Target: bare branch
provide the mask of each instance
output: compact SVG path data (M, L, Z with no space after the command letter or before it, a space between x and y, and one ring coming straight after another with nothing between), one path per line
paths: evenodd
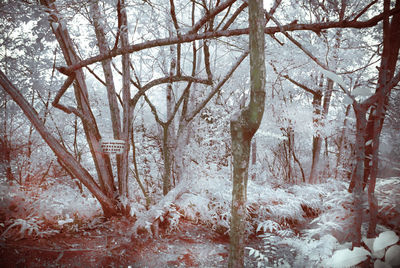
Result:
M292 83L293 84L301 88L307 92L310 93L314 96L320 95L321 93L309 88L310 87L305 86L305 85L298 82L291 78L287 75L279 74L275 66L271 63L270 63L273 68L274 71L277 75L282 77L286 79Z
M164 127L167 124L161 120L158 115L157 110L155 107L148 98L146 94L144 92L143 94L144 98L146 102L149 106L151 110L152 114L153 112L154 117L158 124L159 124Z
M166 76L168 77L164 77L153 80L150 82L144 85L141 89L146 91L152 87L162 84L166 83L175 82L179 82L186 81L190 82L199 83L207 85L211 85L211 83L210 81L206 79L202 79L190 76Z
M352 21L357 21L357 19L361 16L372 6L379 1L377 0L375 0L373 1L366 6L360 13L356 15Z
M213 18L218 14L228 7L229 7L237 0L227 0L227 1L221 4L214 9L209 12L205 13L207 14L201 18L188 33L188 34L192 34L197 32L204 24L212 18Z
M190 121L201 111L214 96L222 87L231 76L241 63L247 56L248 56L249 52L248 50L242 54L236 62L227 73L212 90L210 94L197 106L188 118L184 119L189 122Z
M232 16L227 22L222 29L223 30L227 30L233 22L234 22L237 17L248 5L245 1L234 13Z
M53 99L52 105L57 108L61 109L58 105L60 99L64 94L69 87L73 82L75 79L75 75L70 75L72 76L68 76L67 80L64 83L56 95L54 101ZM68 112L66 113L70 113L72 112Z
M106 54L101 54L81 61L64 68L67 73L69 73L86 66L97 62L124 54L131 53L159 46L165 46L174 44L191 42L196 40L209 39L221 37L237 36L249 34L249 28L242 28L244 29L225 30L201 33L190 33L176 37L158 39L130 45L124 48L119 48ZM278 27L266 27L264 31L265 34L273 34L279 32L299 31L308 30L317 32L325 29L336 28L366 28L375 26L379 22L387 15L390 16L400 12L400 6L389 11L389 14L380 14L366 21L341 21L320 23L304 24L289 24Z

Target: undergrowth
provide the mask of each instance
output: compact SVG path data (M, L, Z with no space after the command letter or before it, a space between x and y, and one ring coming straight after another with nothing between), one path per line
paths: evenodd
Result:
M261 267L319 267L326 259L330 258L335 250L348 246L350 229L352 225L351 196L347 191L347 182L330 179L325 183L314 185L303 184L276 187L267 181L248 181L248 194L246 228L248 237L257 237L261 242L257 245L247 246L248 260L255 262ZM83 195L76 189L65 184L55 183L48 185L47 189L27 189L2 183L0 187L1 202L0 206L1 218L0 230L2 239L20 239L26 237L41 237L54 234L65 228L71 231L78 231L86 228L91 229L99 227L98 216L101 212L98 202L87 194ZM232 184L226 177L226 169L219 172L212 170L213 175L203 173L195 180L185 180L181 182L164 197L159 197L157 202L147 210L133 198L130 202L135 215L131 219L130 233L125 235L140 236L144 234L154 236L179 230L183 221L190 221L208 226L211 232L216 232L225 235L229 234L231 195ZM380 206L380 213L385 216L389 224L396 225L399 212L400 183L398 178L378 180L376 191Z
M0 184L0 232L0 239L6 239L17 240L28 237L43 237L55 234L64 229L71 231L78 231L83 227L88 227L95 217L101 214L100 207L95 199L89 195L83 196L77 189L72 187L67 184L63 184L58 181L50 181L45 188L35 187L22 187L2 181Z

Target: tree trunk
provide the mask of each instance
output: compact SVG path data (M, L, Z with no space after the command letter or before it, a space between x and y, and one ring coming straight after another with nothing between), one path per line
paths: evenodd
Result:
M362 218L363 212L364 192L362 186L362 182L364 169L365 145L365 140L366 112L366 108L361 105L357 103L353 103L353 107L356 117L356 146L355 150L356 156L356 163L355 170L353 173L352 181L354 181L353 199L354 209L354 229L350 231L353 236L353 247L361 247L361 227L363 219Z
M383 91L385 86L394 76L396 65L398 58L400 46L400 13L396 13L393 17L391 22L389 25L389 17L385 18L384 22L383 45L383 50L381 58L381 65L379 69L379 78L376 93ZM383 96L384 100L383 113L379 118L376 111L377 107L372 107L368 117L367 134L366 141L374 140L374 134L380 135L388 105L390 92L390 91ZM364 162L365 171L364 176L364 188L366 185L371 172L371 162L373 153L373 143L371 143L366 146L366 156ZM396 0L396 8L400 6L400 1ZM374 125L375 121L379 126L377 129ZM390 1L386 4L389 5Z
M370 219L367 237L372 238L376 236L376 230L378 207L377 199L374 195L376 180L378 171L380 134L382 129L389 100L389 97L391 89L385 89L386 84L394 77L395 70L400 48L400 14L398 13L393 16L391 23L390 24L388 15L384 20L383 25L383 52L381 58L381 65L379 71L379 75L378 86L375 93L380 95L379 96L376 106L372 107L368 119L368 123L366 127L366 140L370 142L366 146L366 154L364 160L364 167L363 188L368 184L368 198ZM390 7L390 1L386 0L384 3L384 11L388 11ZM400 7L400 1L396 0L396 7ZM369 184L368 183L368 177L370 177Z
M246 203L246 190L245 185L248 178L248 170L250 153L251 139L259 127L263 115L265 103L265 82L266 76L265 72L264 51L264 30L265 22L263 4L262 0L249 1L249 22L250 32L249 36L250 48L250 104L233 116L231 120L231 131L233 164L232 214L230 228L230 243L228 267L244 267L244 251L245 229Z
M316 183L318 178L318 169L322 139L319 132L319 127L321 119L321 114L322 94L320 89L318 92L317 90L313 96L313 103L314 111L313 115L314 117L313 121L314 125L317 129L316 128L316 132L313 137L312 146L312 164L310 172L309 183ZM321 82L320 87L322 87L322 81L323 79L321 77Z
M109 196L105 195L101 189L94 180L93 178L76 160L57 140L44 125L39 116L32 106L26 101L18 89L14 87L1 70L0 71L0 83L3 88L11 97L23 111L24 113L36 129L58 158L68 170L72 174L81 181L98 200L102 207L105 216L110 216L115 215L118 213L115 202Z
M349 105L346 107L345 118L343 124L342 130L339 138L338 143L337 158L335 172L335 179L337 179L339 175L340 177L344 176L344 173L340 172L339 173L339 169L343 169L343 158L342 154L343 148L345 145L347 141L346 140L346 136L347 130L346 132L348 118L350 111L351 105Z
M122 54L123 89L122 87L123 99L123 117L121 139L125 141L125 147L123 152L120 156L120 164L118 170L119 193L124 205L126 203L129 196L128 185L128 168L129 146L131 126L132 117L129 103L131 98L130 93L130 54ZM121 20L121 27L120 31L121 41L121 48L125 47L129 45L128 32L128 24L126 10L125 5L126 5L124 0L121 0L121 8L120 12ZM127 205L124 210L125 213L129 213L130 208Z
M104 193L109 197L113 197L115 188L113 180L111 165L109 157L101 152L100 142L101 136L97 127L97 124L91 109L88 97L88 93L85 81L84 74L82 69L75 70L75 83L73 83L75 91L75 96L79 111L82 113L83 126L85 134L92 156L94 162L101 187ZM80 62L75 51L73 43L67 31L59 21L61 16L58 12L53 0L42 0L41 3L45 5L52 14L48 16L50 21L54 21L54 14L57 14L56 18L58 19L56 27L52 22L52 29L61 48L66 62L68 66Z
M115 139L120 139L121 133L121 125L120 112L117 100L115 87L111 65L111 61L112 60L108 59L101 62L102 64L106 85L108 101L111 118L113 133ZM98 1L92 1L90 6L97 40L100 54L105 54L109 52L109 48L104 31L103 25L101 22L101 15L98 4Z
M171 189L171 181L170 177L171 171L170 151L168 147L169 147L169 139L168 141L169 136L168 134L169 124L164 124L163 126L162 124L163 134L163 140L162 144L163 150L164 165L163 184L163 194L164 196L168 194L168 193Z

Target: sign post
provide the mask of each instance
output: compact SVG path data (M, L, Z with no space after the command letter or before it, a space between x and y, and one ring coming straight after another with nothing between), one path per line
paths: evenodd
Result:
M121 140L107 139L102 139L101 142L101 148L103 152L103 153L112 154L121 154L124 152L125 146L125 141Z

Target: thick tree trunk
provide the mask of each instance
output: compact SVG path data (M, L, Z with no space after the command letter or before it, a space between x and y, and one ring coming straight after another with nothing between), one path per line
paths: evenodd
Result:
M250 45L250 104L232 117L231 122L232 156L233 154L233 179L232 202L232 215L230 227L230 243L228 267L244 267L244 251L245 229L246 203L246 190L245 186L248 178L248 170L250 153L251 139L259 127L263 115L265 103L265 65L264 46L265 42L264 37L264 30L265 22L263 4L262 0L249 1L249 21L250 33L249 37Z
M251 139L251 135L245 127L247 123L244 119L239 122L231 122L232 151L233 159L233 179L231 224L230 225L230 236L229 267L243 267L244 265L245 227L246 213L246 182L248 178L248 171Z
M104 194L93 178L57 140L44 125L39 116L32 106L27 102L18 90L11 83L1 70L0 73L0 83L3 88L11 97L23 111L24 113L36 129L58 158L68 170L72 174L81 181L98 200L102 207L105 216L109 216L116 215L118 212L116 208L116 205L112 198Z

